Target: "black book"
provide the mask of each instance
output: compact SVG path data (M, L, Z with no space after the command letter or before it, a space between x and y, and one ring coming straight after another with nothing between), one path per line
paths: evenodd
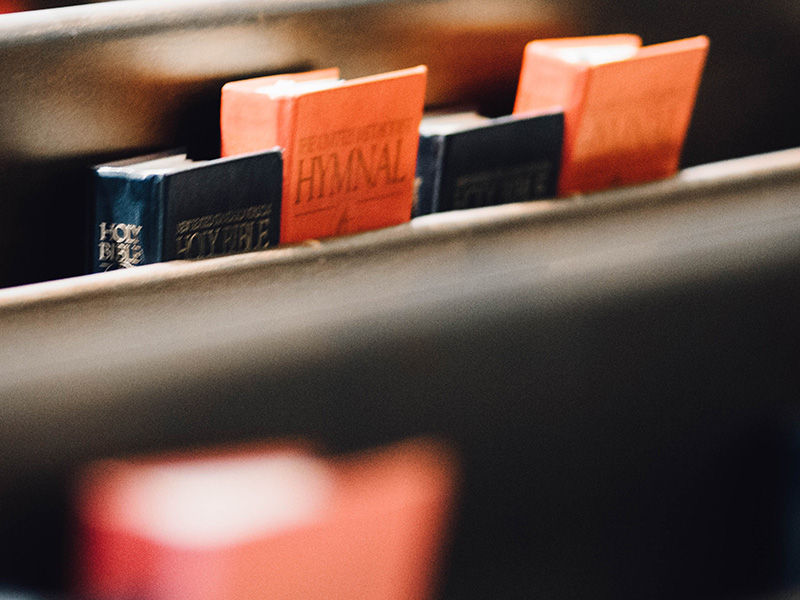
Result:
M89 239L90 272L98 272L170 260L205 258L265 249L278 244L282 185L282 158L280 149L219 159L194 161L177 152L152 155L101 165L94 168L93 186L94 220Z
M559 112L524 116L484 117L472 112L424 117L420 129L420 138L417 168L417 191L414 212L415 216L438 212L554 197L556 193L561 157L563 134L563 114Z

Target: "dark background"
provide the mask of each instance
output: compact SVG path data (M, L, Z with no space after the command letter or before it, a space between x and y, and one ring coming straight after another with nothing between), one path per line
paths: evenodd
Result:
M787 172L711 186L627 190L591 198L606 211L577 204L574 216L479 224L430 238L380 232L252 265L200 268L188 277L121 275L120 288L76 281L74 291L10 290L0 302L0 581L61 593L68 583L69 481L78 466L97 456L285 434L311 437L333 451L354 450L418 434L435 434L454 442L464 461L464 489L443 586L447 598L762 598L791 590L798 574L797 408L800 355L800 220L798 167ZM428 61L431 68L430 105L474 102L493 113L510 110L523 44L531 38L569 34L640 33L647 44L706 33L713 44L685 154L687 166L798 145L798 9L790 2L663 2L509 3L509 13L492 13L493 3L418 3L314 6L235 1L182 13L167 3L118 3L0 19L0 191L0 271L4 285L78 274L83 260L82 173L91 163L181 143L208 155L216 149L219 88L227 79L339 63L347 77Z

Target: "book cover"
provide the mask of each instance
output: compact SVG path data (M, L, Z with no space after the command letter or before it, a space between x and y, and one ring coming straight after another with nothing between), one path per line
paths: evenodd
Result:
M90 230L90 271L99 272L170 260L206 258L264 249L278 244L281 202L282 162L280 150L272 150L229 158L195 161L178 152L150 155L101 165L94 168L92 180L93 224Z
M284 149L284 179L281 221L281 243L287 243L390 226L408 221L411 216L419 127L424 103L426 67L418 67L346 81L339 79L337 69L259 78L227 83L222 90L221 119L222 153L225 157L278 145Z
M418 180L415 215L546 198L555 196L561 157L563 134L563 115L560 111L529 115L486 118L470 112L424 117L421 126L417 170Z
M249 600L254 598L414 600L428 596L434 582L451 506L456 466L449 450L436 442L416 440L350 456L326 458L299 447L266 446L141 459L102 461L89 467L80 480L77 498L80 540L78 593L96 599L140 598L144 600Z
M564 195L653 180L673 175L678 169L681 152L688 128L708 49L708 37L702 36L643 47L637 35L616 35L536 41L526 45L514 113L518 114L556 105L562 106L565 114L565 135L558 195Z

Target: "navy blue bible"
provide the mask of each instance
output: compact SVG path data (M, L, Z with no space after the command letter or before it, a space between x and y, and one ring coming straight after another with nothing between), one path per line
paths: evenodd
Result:
M414 216L437 212L553 197L556 193L563 138L563 114L559 112L524 116L488 118L472 112L425 116L420 127L420 138L416 176L417 182Z
M192 161L180 152L156 154L100 165L94 168L92 190L94 220L89 239L90 272L98 272L170 260L206 258L264 249L278 244L282 183L282 156L279 148L267 151L212 160Z

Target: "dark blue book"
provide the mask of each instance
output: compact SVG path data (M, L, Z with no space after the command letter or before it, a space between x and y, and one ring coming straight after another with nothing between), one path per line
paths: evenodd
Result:
M278 148L269 151L211 160L194 161L177 152L152 155L100 165L94 168L92 192L94 222L90 232L90 271L99 272L171 260L207 258L265 249L278 244L282 187L282 155Z
M438 212L554 197L556 193L561 157L563 134L563 114L559 112L535 115L492 118L483 117L475 113L466 112L425 117L420 127L420 138L416 176L417 182L414 216Z

